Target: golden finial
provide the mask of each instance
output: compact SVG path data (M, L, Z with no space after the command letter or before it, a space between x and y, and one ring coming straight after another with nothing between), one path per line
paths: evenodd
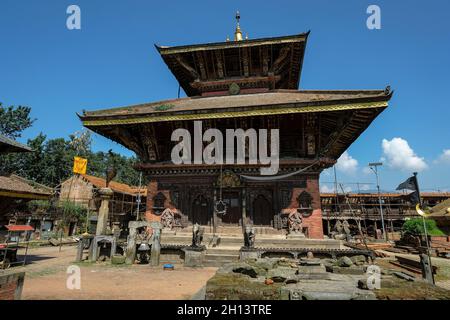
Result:
M238 10L236 13L236 19L237 23L236 28L234 35L234 41L242 41L243 39L242 33L240 27L240 14Z

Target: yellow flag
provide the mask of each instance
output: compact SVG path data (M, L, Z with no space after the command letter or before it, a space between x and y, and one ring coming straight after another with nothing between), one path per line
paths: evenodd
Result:
M79 157L74 157L74 159L73 172L77 174L86 174L87 166L87 159Z

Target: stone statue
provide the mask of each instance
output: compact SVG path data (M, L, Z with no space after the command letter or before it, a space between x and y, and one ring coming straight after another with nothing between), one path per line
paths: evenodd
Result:
M167 208L168 209L165 209L161 215L161 221L163 228L171 230L173 229L175 220L174 213L171 209Z
M254 228L251 226L247 226L245 227L244 240L244 246L247 248L252 248L254 247L255 239L255 228Z
M143 227L141 228L140 228L139 232L136 236L136 240L137 240L142 243L148 243L151 237L150 233L147 227Z
M302 220L301 214L299 212L295 211L290 214L288 218L289 232L292 233L302 233L303 229Z
M340 220L338 220L335 225L334 230L337 234L343 234L344 229L343 228L342 224Z
M162 230L158 228L154 228L153 231L153 244L160 244L161 231Z
M203 228L200 227L198 223L195 223L193 227L192 245L190 246L195 247L200 247L203 239L203 235L204 231Z
M337 240L343 240L350 241L351 239L351 235L350 226L347 220L342 221L338 220L335 225L333 231L331 232L332 238L333 238Z
M344 220L343 224L342 225L343 230L346 235L350 235L350 226L347 220Z

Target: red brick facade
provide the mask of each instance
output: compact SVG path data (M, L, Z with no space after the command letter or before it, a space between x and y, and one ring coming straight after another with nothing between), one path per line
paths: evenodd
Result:
M303 218L303 226L307 231L308 237L314 239L323 239L323 228L321 207L319 185L319 174L315 175L310 175L306 177L306 188L294 188L292 194L290 206L282 211L297 210L298 206L297 197L304 191L308 192L312 197L312 205L313 211L311 215ZM154 214L152 209L154 204L153 199L159 192L163 193L166 199L164 205L165 208L178 209L173 207L170 197L170 192L167 190L158 190L158 181L152 180L147 187L147 206L146 219L149 221L160 221L160 216Z

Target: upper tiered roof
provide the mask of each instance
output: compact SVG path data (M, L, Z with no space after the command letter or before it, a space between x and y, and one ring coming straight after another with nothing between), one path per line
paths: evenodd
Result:
M201 44L171 47L165 46L156 46L161 56L188 96L227 94L234 94L250 92L259 92L271 89L298 89L305 48L309 32L288 36L257 39L250 40L247 36L243 38L239 23L240 16L238 12L236 19L238 21L233 41Z

